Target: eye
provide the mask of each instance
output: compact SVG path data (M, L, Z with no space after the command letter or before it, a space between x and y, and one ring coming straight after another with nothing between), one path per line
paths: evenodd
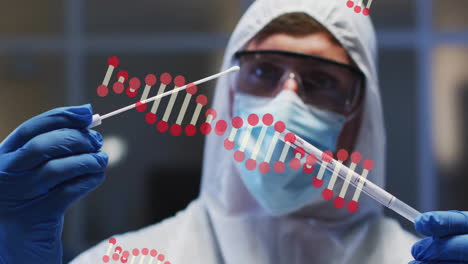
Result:
M336 86L336 81L333 79L326 76L316 76L313 78L308 78L303 80L305 88L306 87L312 90L318 90L330 92L334 92L334 90Z
M335 86L336 82L334 79L327 76L318 76L315 81L319 85L324 89L333 89Z
M264 81L276 81L280 78L282 71L279 67L271 63L263 62L259 63L257 63L253 68L252 66L251 75L252 76L259 80Z

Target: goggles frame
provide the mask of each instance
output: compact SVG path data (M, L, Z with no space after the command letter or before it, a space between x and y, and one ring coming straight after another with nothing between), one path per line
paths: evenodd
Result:
M357 78L353 79L360 84L356 89L358 89L356 98L354 98L355 102L353 102L349 110L342 114L346 115L348 118L354 116L359 109L365 95L366 91L366 83L365 85L366 78L363 72L358 68L352 65L342 63L329 59L321 57L308 54L290 51L280 50L242 50L236 52L233 57L240 63L241 58L245 56L254 55L277 55L308 60L314 60L315 62L319 62L341 68L346 70L353 74ZM239 73L237 73L236 78L238 77ZM302 77L300 73L300 77Z

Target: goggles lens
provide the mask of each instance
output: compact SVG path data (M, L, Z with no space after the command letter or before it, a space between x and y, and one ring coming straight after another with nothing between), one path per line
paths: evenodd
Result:
M360 70L352 66L326 59L305 54L282 51L242 51L235 54L235 56L239 61L241 69L237 76L235 84L235 90L241 92L258 96L269 97L274 97L282 90L284 82L290 78L294 78L298 85L298 93L304 102L318 107L345 115L351 115L358 107L364 92L364 75Z

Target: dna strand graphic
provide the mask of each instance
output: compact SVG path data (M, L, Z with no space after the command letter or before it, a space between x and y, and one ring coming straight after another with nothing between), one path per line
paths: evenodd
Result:
M372 4L373 0L367 0L367 3L364 7L364 0L348 0L347 3L346 3L349 8L353 8L354 6L354 11L357 13L361 13L361 10L364 16L366 16L370 15L370 8ZM357 3L354 2L356 1Z
M109 263L116 262L134 264L171 264L171 262L165 260L165 255L160 253L155 249L141 248L143 249L134 248L131 253L127 250L123 250L121 246L116 245L117 241L116 239L112 237L108 241L109 244L107 249L105 255L103 255L102 260L105 263ZM114 253L112 253L112 248L113 250Z
M243 163L247 170L252 171L256 169L263 174L271 172L285 173L287 166L293 170L300 170L309 175L313 173L315 165L320 165L317 175L312 178L312 186L316 188L324 188L324 179L327 170L331 171L330 179L327 185L322 191L322 197L326 200L332 200L335 208L344 208L346 204L345 198L350 183L357 187L346 207L349 212L356 212L359 207L358 201L366 178L374 166L372 159L367 159L362 162L362 171L359 177L354 176L357 167L363 159L360 153L355 152L350 155L347 150L341 149L337 151L335 160L331 151L320 152L320 156L308 153L298 143L300 138L293 133L288 131L284 122L277 120L270 114L265 114L261 117L254 113L250 114L245 121L240 117L235 117L229 121L218 119L216 110L212 108L207 108L208 98L202 94L197 95L198 87L192 83L187 85L182 105L176 116L175 122L170 124L170 117L174 115L174 106L178 96L182 91L171 94L166 109L160 109L160 99L154 101L151 107L143 103L148 97L152 89L157 83L157 77L153 74L147 74L144 80L145 86L140 98L135 104L136 111L146 112L145 121L150 125L156 124L157 131L164 133L168 131L174 136L180 136L183 132L188 136L194 136L198 131L205 136L211 133L225 137L224 148L229 151L234 151L233 157L236 162ZM126 95L131 98L137 97L141 83L138 78L134 77L129 79L127 71L119 71L113 89L116 94L123 93L123 87L128 80ZM173 86L175 90L184 86L187 80L182 76L177 76L173 79L169 73L163 73L160 77L160 82L157 95L163 94L168 86ZM118 63L117 57L110 57L108 61L108 69L103 82L97 89L98 96L105 97L108 93L108 85L113 71ZM340 190L335 198L336 182L346 161L351 162ZM190 122L184 125L184 119L188 115L187 111L189 104L194 101L196 105L195 109L191 115ZM277 147L282 150L275 161L273 155ZM273 132L271 139L268 143L266 138L267 132ZM252 137L254 130L260 130L258 137ZM267 147L266 151L260 155L262 147ZM293 158L287 159L289 154L293 154ZM247 151L248 147L253 147L252 151ZM163 112L162 118L158 119L161 114L157 112ZM203 116L201 112L206 109Z

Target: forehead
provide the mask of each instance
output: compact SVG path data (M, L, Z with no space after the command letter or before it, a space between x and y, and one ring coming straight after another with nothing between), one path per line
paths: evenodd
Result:
M282 33L277 33L267 37L260 42L255 41L255 39L247 45L247 50L282 50L303 53L322 57L346 64L351 64L351 61L345 49L340 44L335 42L327 33L316 33L303 36L294 36Z

